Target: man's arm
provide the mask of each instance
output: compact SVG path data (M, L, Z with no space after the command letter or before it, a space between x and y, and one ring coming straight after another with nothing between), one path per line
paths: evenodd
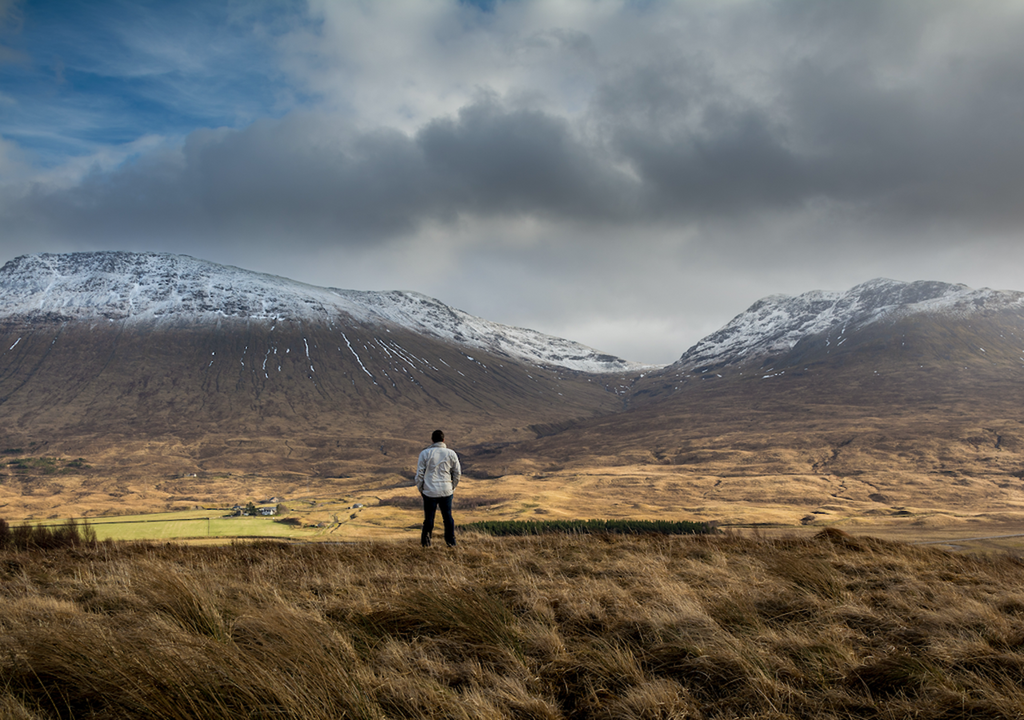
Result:
M457 486L461 477L461 465L457 453L452 452L453 460L450 474L451 476L453 490Z
M415 483L418 490L422 493L424 484L424 479L426 468L425 454L421 452L418 459L417 470L415 478Z

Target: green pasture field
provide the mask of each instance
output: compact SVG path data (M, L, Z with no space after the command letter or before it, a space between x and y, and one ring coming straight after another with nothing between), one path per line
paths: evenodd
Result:
M184 540L214 538L224 539L239 538L276 538L306 540L323 539L332 528L311 528L277 522L273 517L224 517L229 511L220 509L209 509L177 512L111 517L76 519L79 524L86 524L95 532L97 540ZM30 524L52 526L63 524L67 519Z

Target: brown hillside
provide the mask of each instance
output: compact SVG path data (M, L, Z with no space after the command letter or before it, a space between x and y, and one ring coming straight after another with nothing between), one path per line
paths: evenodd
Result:
M0 333L0 347L9 348L0 359L0 408L7 433L23 432L28 440L73 442L69 438L97 436L157 437L169 434L188 440L219 432L267 437L321 434L342 437L383 432L399 437L445 423L481 441L527 424L556 422L618 408L619 402L606 383L572 372L539 369L482 352L472 352L398 328L387 329L350 322L345 326L289 322L223 320L217 327L92 322L55 325L6 326Z
M278 478L283 487L270 495L334 477L369 472L385 477L406 473L434 427L444 427L458 447L533 435L530 425L548 426L620 408L613 384L624 380L538 368L421 336L403 329L333 324L224 321L217 327L159 326L118 322L6 325L0 335L0 448L11 461L24 457L84 458L89 469L80 479L71 467L43 477L23 468L0 468L0 495L10 517L69 508L74 513L97 510L87 496L108 497L101 509L146 509L182 497L232 499L245 490L245 476ZM151 491L171 478L196 475L196 485L170 494ZM213 493L202 491L214 476L239 476Z
M628 411L581 421L560 433L504 447L482 463L496 473L518 458L530 457L551 482L571 483L595 498L605 495L609 511L678 515L738 522L768 521L796 525L892 522L943 523L937 516L979 517L1024 528L1024 355L1002 322L980 320L931 322L919 318L875 327L852 338L840 353L810 339L786 357L769 359L760 366L733 366L699 376L670 367L635 382Z

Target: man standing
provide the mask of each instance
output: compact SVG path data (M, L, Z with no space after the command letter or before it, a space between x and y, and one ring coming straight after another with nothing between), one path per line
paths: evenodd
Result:
M453 492L461 477L461 467L457 454L445 445L443 431L435 430L431 436L432 445L419 454L415 485L423 497L424 507L424 520L421 537L421 544L425 547L430 547L436 509L440 509L443 518L445 542L450 547L456 547L455 530L452 509Z

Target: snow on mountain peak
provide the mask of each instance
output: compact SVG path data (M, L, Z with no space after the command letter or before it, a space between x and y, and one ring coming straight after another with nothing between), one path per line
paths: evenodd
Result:
M835 331L840 335L851 329L864 326L886 317L894 318L927 312L967 314L986 306L1016 304L1024 304L1024 293L986 289L974 290L964 285L925 281L908 283L884 279L874 279L844 292L813 291L796 296L775 295L759 300L717 332L704 338L688 350L673 366L686 370L699 370L739 362L750 356L763 356L789 350L802 338Z
M65 319L97 319L133 321L155 320L177 316L209 316L274 319L325 317L338 303L328 291L281 278L202 261L183 255L119 252L23 255L7 263L0 271L0 279L4 292L0 300L0 316L47 316Z
M316 287L288 279L167 253L86 252L19 256L0 269L0 317L67 321L100 319L133 323L168 321L204 322L225 317L252 320L332 321L343 315L369 325L397 325L423 334L532 363L588 372L631 372L648 367L599 352L581 344L526 329L507 326L478 318L416 292L375 292Z

